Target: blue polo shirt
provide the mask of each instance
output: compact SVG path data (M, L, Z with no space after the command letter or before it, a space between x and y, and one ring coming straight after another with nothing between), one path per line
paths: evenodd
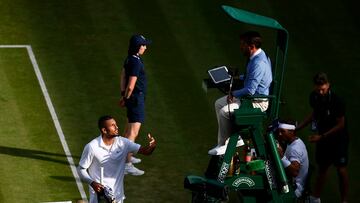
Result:
M142 60L138 55L129 55L126 59L124 63L125 72L126 76L126 87L128 84L130 75L131 76L135 76L138 78L137 79L134 90L133 89L133 94L136 95L140 93L146 94L147 81L146 78L143 61Z
M244 83L244 87L242 89L233 91L233 95L236 97L240 97L248 95L269 95L269 90L272 80L272 73L270 60L262 49L258 49L253 56L250 57L250 60L247 66L247 72Z

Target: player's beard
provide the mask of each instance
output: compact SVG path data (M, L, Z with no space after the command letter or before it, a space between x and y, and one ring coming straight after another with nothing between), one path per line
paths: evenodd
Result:
M116 132L110 135L110 137L114 138L115 137L119 136L118 133L118 131L116 131Z
M108 133L107 136L109 138L114 138L118 136L118 130L116 130L116 131Z

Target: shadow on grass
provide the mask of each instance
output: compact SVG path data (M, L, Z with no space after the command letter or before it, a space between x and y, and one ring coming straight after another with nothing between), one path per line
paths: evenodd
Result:
M55 153L41 151L37 150L24 149L11 147L0 146L0 154L4 154L12 156L22 157L47 161L63 164L68 165L69 163L65 160L60 160L60 158L65 157L68 155ZM79 159L79 157L77 156L73 156L73 158Z
M49 177L57 180L65 181L72 182L76 181L75 180L74 177L70 176L51 176Z

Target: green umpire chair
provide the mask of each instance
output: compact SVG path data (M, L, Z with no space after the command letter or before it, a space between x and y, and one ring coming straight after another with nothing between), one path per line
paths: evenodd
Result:
M272 129L267 127L274 120L278 118L279 111L281 90L283 79L287 52L288 38L288 32L274 19L236 8L228 6L222 6L223 10L232 18L240 22L256 26L270 28L276 32L276 48L275 59L272 65L273 80L269 96L257 95L241 98L241 104L240 108L234 111L233 133L230 137L225 154L221 156L212 156L207 170L204 177L190 175L185 178L184 183L184 187L192 192L192 202L218 202L227 201L229 191L236 191L241 202L295 202L294 188L288 181L279 157L276 146ZM240 151L236 146L239 135L245 140L249 140L256 154L256 160L251 161L246 163L242 161L238 164L238 173L229 175L229 169L233 166L232 161L235 154ZM258 109L252 107L252 100L261 98L269 100L269 107L266 112L262 112Z

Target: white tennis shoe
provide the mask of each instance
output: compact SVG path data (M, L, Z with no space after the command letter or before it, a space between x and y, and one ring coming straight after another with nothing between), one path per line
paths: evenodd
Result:
M229 138L228 138L225 143L224 145L219 146L219 145L215 147L214 148L209 150L208 153L210 155L221 155L225 154L226 150L229 140ZM238 139L238 141L236 147L243 146L244 144L244 142L240 135Z
M125 166L125 172L126 176L127 174L135 176L140 176L144 174L145 172L137 168L131 163L126 163Z
M136 164L141 162L141 160L142 159L131 156L130 162L133 164Z

